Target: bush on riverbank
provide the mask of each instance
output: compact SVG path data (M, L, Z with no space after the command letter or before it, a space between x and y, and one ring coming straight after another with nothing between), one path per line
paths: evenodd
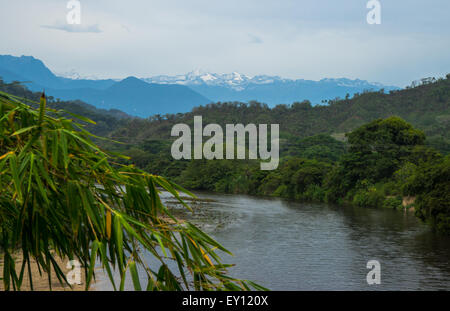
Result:
M418 194L415 202L416 214L419 218L429 223L438 231L446 234L450 234L450 155L444 158L430 163L425 163L419 167L416 173L405 187L409 194Z
M383 208L392 209L397 209L395 210L401 209L403 208L402 201L403 201L401 197L397 196L398 197L389 197L384 200L383 204Z

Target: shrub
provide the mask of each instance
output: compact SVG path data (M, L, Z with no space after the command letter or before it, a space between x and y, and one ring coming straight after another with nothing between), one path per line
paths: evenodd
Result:
M383 208L394 209L400 209L403 207L402 204L402 198L398 197L394 198L386 198L382 204Z
M363 207L369 207L373 208L382 207L384 199L385 199L384 195L378 191L375 187L370 187L366 190L364 189L357 191L353 198L353 199L352 203L358 206Z

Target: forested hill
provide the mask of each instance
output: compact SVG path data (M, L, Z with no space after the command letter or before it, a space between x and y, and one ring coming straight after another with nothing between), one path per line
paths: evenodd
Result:
M65 101L55 100L51 94L47 94L48 103L48 107L59 110L63 109L96 121L96 125L87 124L88 130L97 135L106 136L110 135L114 131L124 126L127 126L128 120L134 118L119 110L113 109L108 110L104 109L99 109L92 105L90 105L78 100L70 101ZM6 83L0 78L0 91L2 91L38 103L41 95L41 92L32 92L23 85L19 83ZM34 105L30 102L29 103L32 107Z
M112 133L115 138L138 142L150 139L164 139L169 137L173 124L180 123L192 124L194 115L203 116L203 124L216 123L221 125L241 123L245 124L252 123L259 124L264 123L271 124L275 123L280 124L281 138L301 138L321 134L327 134L339 139L347 132L375 119L388 117L393 115L398 116L425 132L429 144L446 153L450 152L450 74L444 79L426 82L422 85L397 91L391 91L388 95L383 92L368 92L356 95L350 99L335 100L321 106L313 106L307 101L290 105L281 105L271 108L264 104L253 102L246 104L237 102L217 103L194 108L192 112L182 114L161 116L157 115L147 119L133 119L125 126Z
M345 133L361 125L378 118L384 118L394 115L398 116L425 132L428 144L445 153L450 153L450 73L446 78L427 82L419 86L396 91L392 91L387 94L383 92L368 92L361 94L357 94L352 98L330 101L326 105L318 106L313 106L307 101L290 105L279 105L273 108L257 102L244 103L234 102L218 103L197 107L188 113L164 115L155 115L147 119L133 118L118 110L103 110L79 101L62 102L54 100L50 105L58 109L65 109L88 117L96 121L97 125L88 127L93 133L114 138L130 144L139 143L150 140L170 139L170 132L173 125L177 123L183 123L192 124L194 115L203 115L203 124L216 123L221 125L233 123L280 124L281 137L290 140L294 140L319 134L328 134L338 139L343 138ZM31 99L37 99L39 94L28 91L24 86L4 83L0 80L0 90Z

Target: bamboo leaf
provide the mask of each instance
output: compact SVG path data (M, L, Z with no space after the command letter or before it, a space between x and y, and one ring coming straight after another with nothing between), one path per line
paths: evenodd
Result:
M142 289L140 283L139 276L137 270L136 265L134 261L131 261L129 265L130 269L130 273L133 281L134 287L136 291L142 291Z
M90 264L88 275L86 282L86 290L88 290L91 283L94 272L95 262L96 264L97 253L100 246L100 244L98 241L94 241L92 245L91 251Z
M112 238L111 237L111 233L112 219L111 211L107 210L106 215L106 231L108 239Z
M32 126L25 128L23 128L17 131L10 135L12 136L16 136L27 132L32 130L33 129L38 128L38 126L34 125L36 126Z
M85 117L66 110L61 110L64 112L76 118L88 123L92 124L96 124L96 122L90 119Z

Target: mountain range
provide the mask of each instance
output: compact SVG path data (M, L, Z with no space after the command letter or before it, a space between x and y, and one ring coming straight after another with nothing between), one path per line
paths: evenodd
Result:
M235 72L228 74L219 74L204 72L197 70L184 75L170 76L165 75L148 78L143 78L143 80L150 83L167 84L175 84L188 86L192 89L215 102L224 101L233 101L248 102L254 100L265 103L272 107L279 104L288 104L309 100L313 105L320 104L325 100L334 99L338 97L342 98L366 91L378 91L382 89L387 91L400 89L395 86L386 86L379 83L371 83L361 79L352 80L344 78L334 79L329 78L318 81L299 79L295 80L291 79L282 78L278 76L260 75L251 77Z
M99 108L108 109L118 109L134 116L146 117L150 115L183 112L189 111L195 106L208 104L210 100L185 86L179 85L164 85L147 83L134 77L129 77L119 81L111 79L98 80L82 79L73 79L57 76L48 69L41 60L28 56L17 57L6 55L0 57L0 76L5 82L20 81L32 91L40 91L45 90L48 95L63 100L73 100L78 99Z
M323 79L319 81L286 79L276 76L261 75L250 77L236 72L229 74L218 74L199 71L194 71L184 75L169 76L165 75L146 78L129 77L123 80L82 78L73 70L66 76L57 76L40 60L30 56L17 57L9 55L0 55L0 78L6 82L19 81L33 91L40 91L45 90L48 95L65 100L73 100L78 99L99 108L108 109L118 109L135 116L146 117L156 114L187 112L196 106L205 105L211 102L239 101L246 102L254 100L265 103L272 107L278 104L290 104L308 99L313 104L319 104L328 99L342 98L369 90L377 91L381 89L394 90L400 88L393 86L387 86L377 83L370 83L364 80L336 79Z

